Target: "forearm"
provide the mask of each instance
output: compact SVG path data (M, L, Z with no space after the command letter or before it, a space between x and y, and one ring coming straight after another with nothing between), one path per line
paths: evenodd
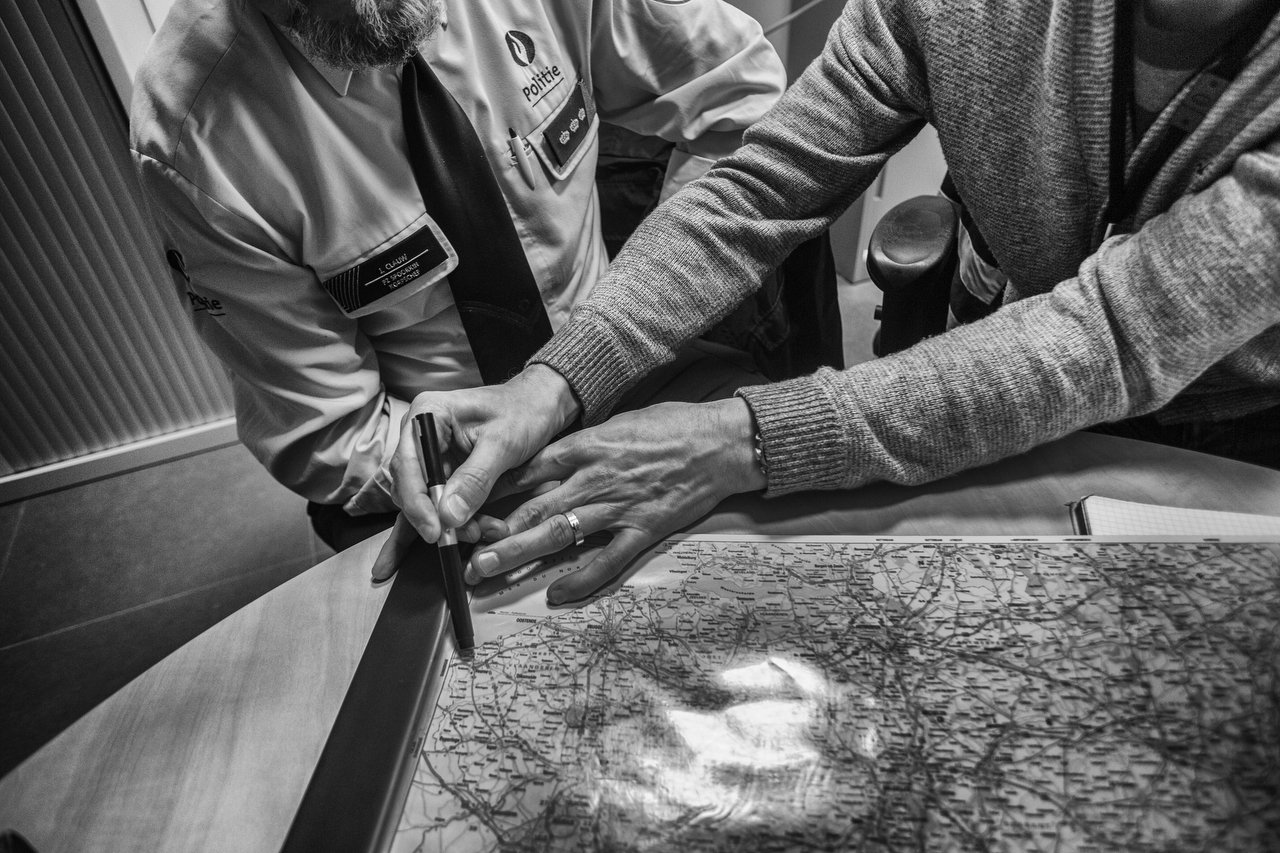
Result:
M549 364L567 378L582 402L586 424L605 417L628 385L663 361L741 302L797 244L822 231L865 189L885 160L922 126L923 92L911 62L881 28L874 46L861 35L865 23L848 10L839 30L820 58L765 117L746 132L744 147L658 208L635 233L595 292L536 360ZM877 56L876 67L895 70L900 77L870 82L863 57L851 51L865 47Z
M301 496L318 503L344 505L348 512L356 515L394 510L393 484L387 467L396 447L401 418L408 409L408 403L378 392L356 408L348 408L350 401L260 399L259 395L237 379L237 422L240 439L277 481Z
M1043 295L1009 304L987 319L925 341L900 354L859 365L841 373L829 371L778 385L743 389L761 428L769 471L769 494L816 488L848 488L876 480L916 484L1017 453L1089 425L1154 411L1168 403L1208 368L1280 321L1280 301L1269 260L1280 250L1275 196L1264 181L1252 188L1226 181L1148 224L1140 234L1109 243L1082 265L1079 276Z

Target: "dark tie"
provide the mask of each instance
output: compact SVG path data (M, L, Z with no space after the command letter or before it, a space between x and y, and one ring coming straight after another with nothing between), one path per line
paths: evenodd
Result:
M520 371L526 361L551 335L551 328L536 284L503 197L480 142L466 115L420 55L416 55L404 66L401 90L403 114L410 164L427 210L458 253L459 265L447 278L484 384L499 384Z

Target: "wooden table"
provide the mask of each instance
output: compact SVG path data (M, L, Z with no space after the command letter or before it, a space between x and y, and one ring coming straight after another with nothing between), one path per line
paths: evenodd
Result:
M378 537L334 557L259 599L174 652L72 726L0 781L0 829L16 829L42 853L59 851L278 850L282 845L389 590L371 586L368 572L382 538ZM1008 460L922 487L873 486L850 492L810 493L767 502L751 495L734 498L690 530L703 533L1051 535L1072 533L1065 503L1089 493L1154 503L1280 515L1280 472L1114 437L1076 435Z

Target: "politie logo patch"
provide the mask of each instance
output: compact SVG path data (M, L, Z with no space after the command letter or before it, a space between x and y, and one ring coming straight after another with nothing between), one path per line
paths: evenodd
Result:
M531 38L525 33L512 29L505 34L505 42L514 61L522 67L526 67L533 62L536 54L535 46Z
M185 284L184 290L194 313L205 312L210 316L217 317L225 316L225 311L220 301L199 295L193 291L191 279L187 271L183 255L176 249L171 248L166 251L166 259L171 269L179 275Z

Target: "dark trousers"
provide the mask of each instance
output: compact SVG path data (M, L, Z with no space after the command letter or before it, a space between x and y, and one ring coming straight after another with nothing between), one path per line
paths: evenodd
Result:
M675 361L652 372L624 397L615 411L627 411L662 402L705 402L729 397L740 387L767 382L751 358L744 353L724 346L698 340L682 351ZM337 553L393 526L396 512L356 516L348 515L340 505L328 505L309 502L307 509L313 528L320 539Z
M393 526L397 513L383 513L354 516L347 514L340 505L333 505L308 502L307 513L310 518L313 529L319 538L335 552L339 552Z
M1280 405L1238 418L1221 421L1198 421L1174 424L1162 424L1152 415L1139 417L1093 427L1088 431L1140 440L1197 451L1280 470Z

